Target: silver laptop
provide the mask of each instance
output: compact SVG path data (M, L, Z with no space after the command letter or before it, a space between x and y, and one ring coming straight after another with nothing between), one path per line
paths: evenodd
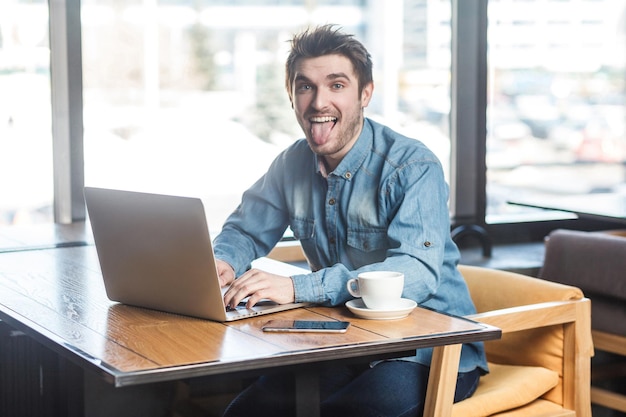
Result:
M307 303L278 304L268 300L260 302L250 310L243 306L227 311L223 302L223 290L219 284L215 260L203 205L200 199L195 198L86 187L84 193L107 295L110 300L132 305L223 322L300 307ZM306 269L265 258L253 261L253 267L286 276L310 272Z

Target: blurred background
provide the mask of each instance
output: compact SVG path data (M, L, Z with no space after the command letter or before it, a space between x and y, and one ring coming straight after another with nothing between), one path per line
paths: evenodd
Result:
M85 0L81 2L84 120L85 185L199 196L206 202L210 228L219 228L227 214L237 205L241 192L254 182L282 149L301 136L284 88L284 64L291 35L309 25L336 23L365 43L375 60L375 98L365 114L427 144L438 156L450 176L451 0L332 1L208 0ZM505 203L511 196L577 194L624 190L626 147L626 2L619 0L490 0L488 9L487 174L487 222L515 222L531 211ZM0 0L0 224L53 222L53 201L49 26L48 1Z

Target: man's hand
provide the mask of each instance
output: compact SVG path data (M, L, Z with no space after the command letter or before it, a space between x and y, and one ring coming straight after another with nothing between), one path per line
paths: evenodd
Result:
M246 306L248 308L252 307L259 301L263 299L268 299L281 304L289 303L295 301L295 295L293 283L291 278L283 276L271 274L267 272L256 269L251 269L232 282L230 287L224 296L224 302L227 307L235 308L242 299L249 296Z
M235 274L234 270L230 264L221 260L217 259L216 261L216 265L219 279L220 287L224 287L232 283L235 279Z

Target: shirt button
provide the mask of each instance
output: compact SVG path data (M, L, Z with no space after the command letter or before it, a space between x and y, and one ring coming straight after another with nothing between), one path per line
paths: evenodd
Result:
M430 247L432 245L431 242L427 241L425 243L424 241L424 246L426 247Z
M328 202L329 205L334 205L336 201L335 198L330 198Z
M331 237L329 240L330 244L335 244L336 241L334 240L336 239Z
M351 172L346 172L344 175L344 176L346 179L350 179L352 176Z

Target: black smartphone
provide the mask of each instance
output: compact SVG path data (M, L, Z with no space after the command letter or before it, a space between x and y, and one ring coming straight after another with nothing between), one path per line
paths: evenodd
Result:
M266 332L311 332L334 333L345 333L350 325L350 322L342 321L324 321L302 320L271 320L262 326L262 330Z

